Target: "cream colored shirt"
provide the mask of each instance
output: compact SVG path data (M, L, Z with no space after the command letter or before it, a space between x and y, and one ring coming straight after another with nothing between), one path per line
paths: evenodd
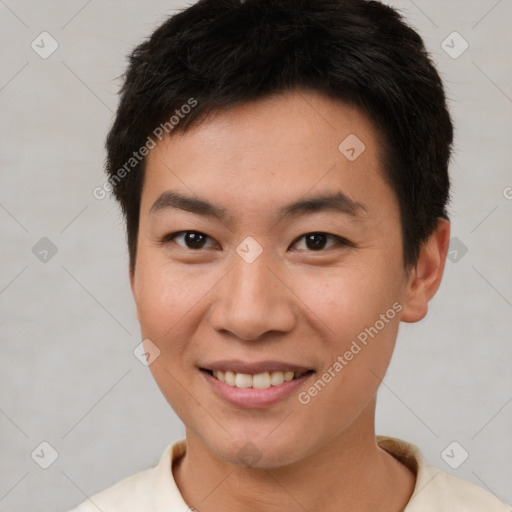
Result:
M378 445L411 469L416 476L416 482L413 494L404 512L512 512L511 508L489 492L476 485L453 476L431 466L427 465L419 449L413 444L391 437L377 436ZM186 450L185 439L174 442L166 447L157 465L153 467L134 474L122 480L110 487L92 496L70 512L144 512L185 512L193 510L186 504L177 486L172 473L172 462L182 457Z

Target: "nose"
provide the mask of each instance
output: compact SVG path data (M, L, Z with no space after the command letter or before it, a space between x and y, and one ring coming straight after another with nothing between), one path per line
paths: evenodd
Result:
M234 336L245 341L260 340L266 334L272 332L284 333L293 330L298 316L298 309L294 303L294 295L290 289L290 285L276 270L275 265L271 268L264 252L256 260L251 263L246 262L235 253L234 258L234 263L229 272L216 288L216 294L210 309L210 322L213 328L220 332L229 332Z

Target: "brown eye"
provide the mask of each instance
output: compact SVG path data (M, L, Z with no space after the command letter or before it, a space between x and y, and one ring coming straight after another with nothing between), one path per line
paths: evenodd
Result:
M195 231L181 231L166 236L163 241L166 243L171 241L175 241L181 238L182 242L176 244L187 249L197 250L204 249L207 241L210 237L203 233Z
M338 236L322 232L312 232L301 236L296 242L300 241L304 239L305 243L306 250L311 251L320 251L334 247L338 245L341 246L352 245L348 241ZM332 245L327 245L330 238L334 242L330 244Z

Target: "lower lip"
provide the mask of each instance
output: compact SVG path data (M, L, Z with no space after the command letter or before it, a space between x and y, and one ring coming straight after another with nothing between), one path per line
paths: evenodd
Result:
M204 370L200 370L205 379L219 397L232 405L242 408L262 408L267 407L287 398L295 392L314 374L314 372L308 373L290 381L284 382L277 386L272 386L266 389L244 388L233 387L221 382Z

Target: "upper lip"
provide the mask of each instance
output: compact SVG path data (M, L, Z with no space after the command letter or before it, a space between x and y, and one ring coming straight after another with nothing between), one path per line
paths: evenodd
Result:
M311 368L291 363L279 361L270 361L246 362L239 360L224 360L201 364L199 368L214 371L231 371L236 373L255 374L276 371L283 371L281 372L292 371L298 373L313 370Z

